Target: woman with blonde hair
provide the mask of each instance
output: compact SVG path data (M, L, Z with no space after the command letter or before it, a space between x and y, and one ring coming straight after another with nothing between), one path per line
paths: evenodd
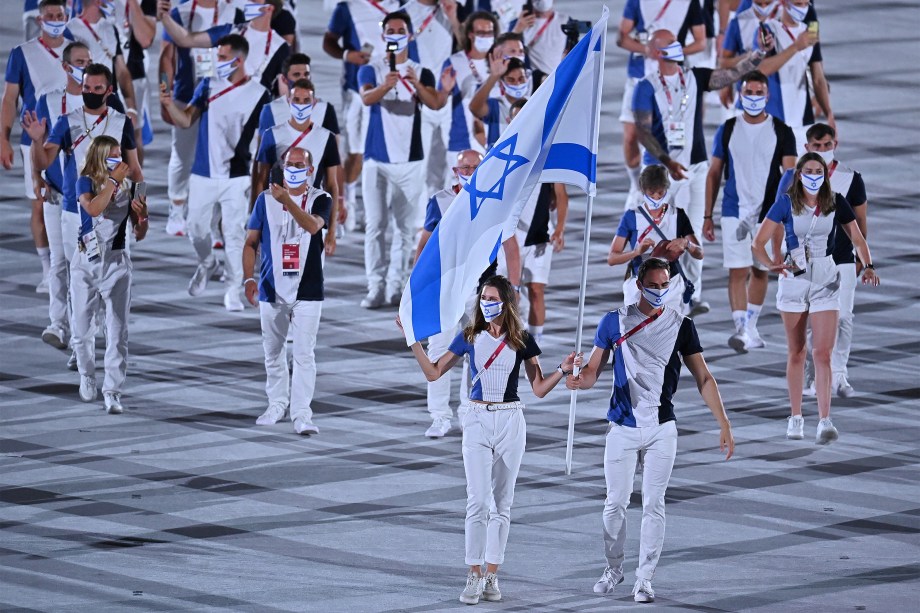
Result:
M787 426L787 438L798 440L804 438L804 419L802 415L802 399L807 328L810 323L812 329L815 381L819 418L815 444L828 444L839 437L830 417L831 374L830 357L835 343L839 308L839 274L832 258L835 233L841 229L849 236L864 267L862 283L878 286L879 278L874 269L868 245L857 224L853 209L842 195L831 190L825 160L818 153L806 153L797 162L792 183L786 193L780 195L769 211L752 244L753 256L773 272L780 273L777 295L777 308L781 313L786 333L788 348L786 375L791 411ZM765 246L779 226L784 228L787 252L786 263L776 265L768 255Z
M428 381L435 381L452 368L465 355L469 355L471 383L469 390L470 410L460 419L463 430L462 451L467 482L467 507L465 525L466 564L470 567L466 586L459 599L466 604L477 604L480 600L501 601L496 573L503 560L510 527L510 514L515 484L525 447L526 426L523 414L524 405L516 392L522 362L535 395L542 398L571 372L576 361L574 352L567 356L552 374L544 375L537 357L541 351L521 320L517 307L515 289L505 277L496 275L486 280L480 291L480 303L468 326L456 336L446 353L436 363L430 360L418 341L411 348ZM486 577L481 571L486 564Z
M105 408L111 414L122 414L121 393L126 374L128 343L127 321L129 312L132 265L126 246L126 229L130 218L136 241L142 240L148 231L148 215L145 199L130 199L130 188L125 180L131 168L122 161L119 142L108 136L99 136L94 139L87 152L86 159L76 186L81 224L77 246L78 250L71 262L70 294L73 312L72 340L81 379L79 391L82 401L91 402L98 396L95 374L95 333L94 318L101 300L105 306L106 346L105 357L105 377L102 388Z

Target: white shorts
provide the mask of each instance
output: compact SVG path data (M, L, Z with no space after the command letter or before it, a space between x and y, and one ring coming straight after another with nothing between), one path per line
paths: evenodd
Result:
M801 313L813 313L825 311L840 311L840 275L831 255L813 259L808 262L808 269L805 274L796 277L789 274L780 276L778 286L776 302L778 310L782 312Z
M31 200L36 199L32 177L32 164L30 154L30 146L26 145L20 144L20 150L22 155L23 161L24 191L25 197Z
M627 77L624 87L624 93L621 105L621 111L619 117L619 121L623 123L635 123L635 118L632 109L633 94L637 83L639 79L632 77Z
M723 243L723 267L727 269L738 269L752 267L765 271L769 269L754 259L752 251L752 239L759 229L761 224L756 225L751 233L739 241L736 232L741 219L735 217L721 217L721 224ZM769 257L773 258L772 245L769 241L766 245L766 250Z
M359 92L347 88L343 93L343 113L345 120L342 130L344 153L348 155L364 153L367 130L367 123L368 115L367 108L363 103Z
M547 242L539 245L523 246L520 247L520 253L522 268L522 275L521 280L522 284L536 283L545 285L548 284L549 277L553 255L553 246L551 242ZM523 244L523 239L519 239L519 244Z
M148 112L149 80L145 78L134 79L132 82L134 88L136 109L138 113L134 127L136 131L142 130L146 113Z

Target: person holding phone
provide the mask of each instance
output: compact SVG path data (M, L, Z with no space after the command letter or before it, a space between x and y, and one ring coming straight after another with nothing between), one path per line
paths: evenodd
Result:
M126 376L128 351L128 317L130 308L132 268L126 234L129 222L137 241L143 240L148 230L148 212L145 198L132 198L130 188L126 180L131 167L122 161L120 142L111 136L103 135L95 138L89 148L76 187L80 210L80 226L77 252L71 262L70 296L73 312L72 339L80 377L79 393L83 402L92 402L97 396L97 383L95 375L95 319L100 301L105 305L106 344L104 365L105 376L102 388L105 410L111 414L122 414L121 394Z
M259 306L265 361L268 407L256 421L256 425L272 425L283 419L289 407L295 433L303 435L318 434L319 430L313 423L312 401L316 378L315 345L324 299L323 252L323 230L328 227L332 210L332 196L313 185L314 164L309 149L296 145L290 148L272 176L269 188L258 196L248 223L242 263L246 298L254 306ZM293 337L293 371L288 370L286 339L290 330ZM255 278L255 258L261 250L260 275Z
M573 352L566 356L555 370L547 375L543 373L538 357L542 352L518 314L516 290L506 277L495 275L486 280L480 291L480 302L469 324L454 339L445 353L434 362L429 358L419 341L410 345L413 354L429 382L437 381L465 356L469 356L472 382L469 388L470 409L461 419L463 430L462 452L467 482L467 499L465 529L465 562L469 567L466 585L460 597L461 603L476 604L481 600L500 601L502 597L498 584L497 573L503 563L510 526L510 515L516 481L525 448L526 426L523 414L525 407L518 394L518 383L522 363L536 397L545 397L580 361Z

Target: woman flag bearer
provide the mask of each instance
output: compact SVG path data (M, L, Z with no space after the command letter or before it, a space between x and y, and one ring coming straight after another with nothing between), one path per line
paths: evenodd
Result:
M864 267L862 278L864 284L879 285L879 278L874 269L868 245L857 224L854 210L843 196L832 191L827 175L827 166L821 154L810 152L798 159L792 183L787 193L781 195L770 209L752 244L753 256L772 271L781 273L777 293L777 308L781 313L786 333L788 348L786 375L791 411L787 426L787 438L798 440L804 438L804 419L802 415L802 398L806 350L806 331L810 320L812 331L816 391L819 417L815 444L829 444L839 437L830 417L831 371L830 360L836 338L839 307L840 275L833 260L835 232L841 227L850 238ZM768 256L765 247L779 224L783 226L788 250L787 263L775 265Z
M105 359L105 377L102 389L106 411L111 414L122 414L121 393L126 374L128 347L128 320L132 271L131 259L126 248L126 229L130 218L136 241L142 240L148 231L148 216L146 200L130 199L130 191L125 181L131 167L122 161L120 143L109 135L95 137L88 150L85 164L76 185L81 223L76 253L71 262L70 296L73 310L72 341L81 378L80 397L85 402L92 402L98 394L95 373L95 330L94 321L100 299L105 305L106 344Z
M465 355L469 355L472 380L470 387L470 409L462 418L463 435L462 450L467 482L467 508L465 524L466 562L470 567L466 586L459 599L463 604L477 604L479 600L498 601L502 599L496 574L503 560L510 527L510 514L515 484L525 447L526 427L523 412L524 406L516 391L522 362L535 394L542 399L572 370L577 358L573 351L548 377L543 374L537 357L541 351L521 320L517 308L516 290L504 276L491 276L480 291L480 304L468 326L456 336L447 352L434 363L430 360L418 341L411 348L428 381L435 381L447 372ZM482 566L485 562L487 575L482 577Z

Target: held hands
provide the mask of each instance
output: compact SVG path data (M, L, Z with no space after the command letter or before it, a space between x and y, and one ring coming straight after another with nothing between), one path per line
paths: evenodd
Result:
M120 184L125 180L131 168L127 164L123 162L119 162L111 172L110 177Z
M43 118L39 120L36 111L28 111L23 114L21 125L32 140L38 142L43 142L47 126L47 120ZM4 159L4 167L6 165Z

